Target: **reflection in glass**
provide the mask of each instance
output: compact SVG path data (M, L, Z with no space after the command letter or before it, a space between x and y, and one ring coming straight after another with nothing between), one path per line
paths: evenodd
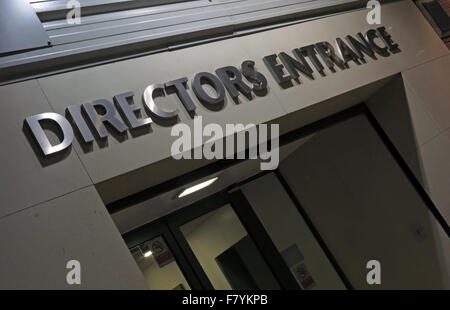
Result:
M133 257L138 265L146 280L148 287L152 290L181 290L190 289L188 284L163 237L159 236L130 249Z
M180 229L215 289L280 289L278 284L263 258L232 208L231 205L227 204L196 219L181 226Z

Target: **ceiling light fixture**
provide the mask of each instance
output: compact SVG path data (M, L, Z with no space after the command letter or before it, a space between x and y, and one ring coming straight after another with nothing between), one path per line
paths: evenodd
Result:
M152 251L148 251L144 253L144 257L148 257L152 255Z
M181 198L185 196L189 195L206 187L210 185L215 182L218 178L219 177L214 177L214 178L188 188L181 192L178 196L178 198Z

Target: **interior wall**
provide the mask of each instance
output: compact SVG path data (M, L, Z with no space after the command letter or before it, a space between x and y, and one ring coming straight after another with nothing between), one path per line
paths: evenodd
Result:
M155 260L152 264L142 271L145 278L148 286L150 290L163 290L172 289L181 284L183 285L185 289L189 289L190 287L187 282L180 269L175 261L168 264L162 267L159 267Z
M281 252L293 245L296 245L304 257L304 262L315 282L313 289L346 289L338 275L315 239L305 222L274 173L270 173L242 186L242 190L261 222L277 248Z
M446 257L450 244L441 227L410 183L363 114L319 132L280 165L281 172L352 284L357 289L436 289L449 288L448 280L449 276L448 269L450 262ZM381 263L381 285L369 285L366 281L367 272L366 263L374 259Z
M450 167L449 163L450 153L450 90L449 86L450 70L450 55L449 55L405 71L388 83L372 96L367 102L369 109L386 132L394 144L431 198L445 220L450 224Z
M181 229L193 251L215 289L231 289L231 287L216 261L215 258L248 234L229 204L215 210L191 222L184 225Z

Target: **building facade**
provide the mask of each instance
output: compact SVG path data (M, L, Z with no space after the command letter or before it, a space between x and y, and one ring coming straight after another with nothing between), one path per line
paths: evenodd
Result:
M82 2L80 23L68 24L66 1L32 1L32 9L44 31L26 37L27 47L20 41L2 45L0 82L2 161L0 224L0 289L429 289L450 289L450 164L450 50L412 1L382 1L379 24L369 24L366 1L172 1L149 7L138 1L129 1L130 7L120 7L117 0L107 7ZM227 124L278 125L278 135L261 140L262 127L258 127L259 146L272 138L271 147L280 151L274 167L264 170L261 165L267 158L210 159L194 155L206 145L238 134L225 131ZM200 118L200 143L182 149L185 158L176 159L172 148L179 136L173 134L176 125L185 124L194 137ZM67 280L75 260L81 265L81 284ZM208 123L223 128L223 135L201 135ZM382 283L371 283L370 271L380 263ZM191 195L181 195L187 189L207 181L211 185Z

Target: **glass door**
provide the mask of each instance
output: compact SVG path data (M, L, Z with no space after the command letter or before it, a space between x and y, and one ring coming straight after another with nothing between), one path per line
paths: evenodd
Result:
M182 225L179 228L183 236L194 253L201 266L214 288L223 290L232 289L281 289L267 264L230 204L226 204Z
M143 275L150 290L179 290L202 289L203 287L184 256L184 255L176 243L166 224L161 221L156 221L124 235L124 239L130 249L131 253Z
M194 289L247 290L265 289L269 290L288 289L300 289L300 287L254 212L240 191L231 193L222 193L214 195L159 220L126 234L124 238L150 289Z
M198 273L201 280L207 287L221 290L236 289L296 289L300 288L283 259L245 198L241 192L237 190L231 193L223 193L214 195L178 212L167 219L170 230Z

